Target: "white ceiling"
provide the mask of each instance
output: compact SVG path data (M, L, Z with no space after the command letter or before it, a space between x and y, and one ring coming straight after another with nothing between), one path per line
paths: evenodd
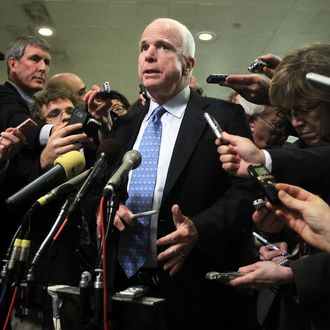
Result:
M302 47L304 44L317 41L330 43L330 0L170 0L166 1L158 0L36 0L1 0L0 21L0 50L4 50L10 41L22 34L35 34L34 27L50 23L56 30L56 35L49 39L53 52L51 74L59 72L73 72L79 75L89 88L94 84L100 85L106 80L110 81L111 87L125 94L132 103L137 98L138 92L137 66L138 44L141 33L146 25L152 20L158 17L168 17L176 19L187 25L194 35L201 31L209 30L217 34L215 41L207 43L196 40L196 55L197 65L194 72L208 96L226 98L229 92L226 88L215 85L207 85L205 79L209 73L248 73L246 68L258 55L272 53L282 56L292 49ZM6 70L4 62L0 62L0 77L2 82L6 79Z

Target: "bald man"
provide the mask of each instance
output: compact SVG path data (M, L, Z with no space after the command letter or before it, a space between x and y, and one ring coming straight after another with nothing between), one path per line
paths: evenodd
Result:
M64 72L65 73L60 73L56 74L49 78L49 80L46 86L46 89L56 89L69 88L73 93L77 95L81 98L81 100L86 92L86 86L80 77L74 73Z

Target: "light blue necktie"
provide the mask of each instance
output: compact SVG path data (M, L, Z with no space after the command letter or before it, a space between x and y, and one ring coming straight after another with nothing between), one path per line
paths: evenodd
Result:
M142 156L142 165L133 171L128 191L129 195L126 205L133 213L143 212L151 209L152 205L157 174L160 144L161 144L162 128L161 117L166 111L162 106L158 106L154 111L150 118L141 140L139 150ZM142 267L146 260L150 231L150 216L138 218L134 227L127 226L120 236L118 258L120 264L128 277L134 276L138 269Z

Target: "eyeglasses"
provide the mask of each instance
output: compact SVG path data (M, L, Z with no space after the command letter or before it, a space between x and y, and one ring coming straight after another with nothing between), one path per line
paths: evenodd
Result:
M45 119L53 119L57 118L65 113L71 116L74 110L74 108L68 108L64 110L55 109L48 113L45 117Z
M113 106L115 107L111 107L110 110L111 111L115 112L116 113L120 113L126 110L127 109L123 106Z
M268 125L277 130L280 130L284 128L286 124L285 121L281 120L280 122L271 122L267 120L262 117L257 117L259 118L263 121L267 123Z
M281 108L281 112L289 119L291 120L293 116L295 118L303 116L308 113L309 113L320 105L324 101L319 101L311 106L304 108L300 108L294 107L293 109L289 109Z

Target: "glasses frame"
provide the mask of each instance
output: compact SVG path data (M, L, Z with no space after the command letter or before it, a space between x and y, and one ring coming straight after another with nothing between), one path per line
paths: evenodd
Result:
M298 109L292 109L280 108L282 113L290 120L294 117L296 118L301 116L302 115L310 113L312 111L325 101L318 101L318 102L309 107Z
M60 117L65 113L71 116L73 112L76 109L74 108L70 109L62 110L59 110L59 113L55 116L49 116L55 109L53 110L44 117L43 119L46 120L46 119L51 120L56 119Z

